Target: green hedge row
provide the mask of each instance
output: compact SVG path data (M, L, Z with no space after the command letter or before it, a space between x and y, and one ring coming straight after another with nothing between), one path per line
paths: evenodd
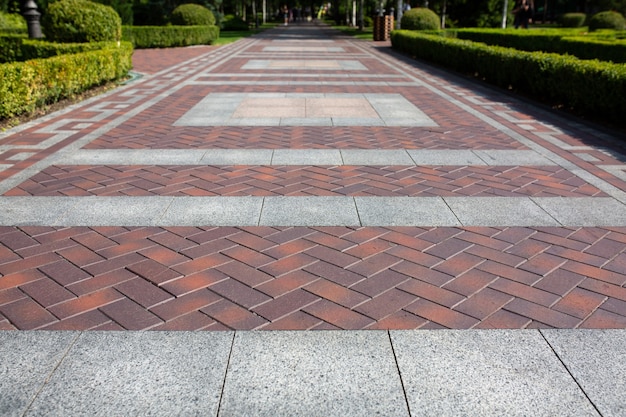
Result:
M590 60L583 60L570 56L551 53L523 51L464 40L449 38L412 31L398 30L391 33L391 40L393 48L418 58L433 62L460 72L474 74L502 88L512 88L551 103L564 105L581 113L600 117L622 125L626 122L624 118L626 114L626 100L623 95L626 90L626 65Z
M195 45L203 45L210 44L219 38L219 26L124 26L122 29L122 39L131 42L136 49L152 48L160 48Z
M609 39L600 34L596 37L595 35L581 35L580 30L558 30L542 31L538 30L528 31L523 31L484 29L460 29L455 31L450 31L448 36L484 43L490 45L508 47L530 52L539 51L573 55L582 59L596 59L621 63L626 63L626 39Z
M29 60L24 62L5 63L0 65L0 118L8 118L24 113L31 112L41 105L54 102L58 100L86 90L102 83L124 77L132 67L132 45L126 41L119 43L107 43L105 47L100 46L99 50L56 56L50 58Z
M22 61L33 59L50 57L65 54L72 54L102 49L108 44L105 42L79 43L57 43L31 39L24 36L14 35L0 35L0 63Z

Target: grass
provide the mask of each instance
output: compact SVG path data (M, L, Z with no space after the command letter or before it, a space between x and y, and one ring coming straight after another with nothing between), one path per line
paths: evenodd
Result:
M333 28L337 29L346 34L355 38L365 40L373 40L373 27L364 27L363 31L359 31L358 27L346 26L339 26L333 25Z
M272 28L277 25L274 23L267 23L262 25L257 29L253 29L246 31L221 31L218 39L213 42L212 45L223 45L231 43L243 38L245 38L261 32L267 29Z

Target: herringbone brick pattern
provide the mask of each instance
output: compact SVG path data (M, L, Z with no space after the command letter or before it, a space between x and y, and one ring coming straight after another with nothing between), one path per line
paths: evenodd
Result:
M92 228L2 227L0 262L0 328L37 329L308 329L527 328L624 327L626 323L626 228L399 228L295 227L145 228L99 227Z
M205 54L217 48L216 46L204 45L199 45L192 48L184 47L172 48L168 48L165 55L162 49L136 49L133 53L133 71L145 74L153 74L188 60Z
M5 195L14 196L32 195L37 196L150 196L154 195L191 196L273 196L277 195L304 196L310 195L327 196L511 196L561 197L606 196L602 192L561 167L555 166L536 167L430 166L409 167L405 166L336 166L332 167L312 166L134 166L54 166L44 170Z

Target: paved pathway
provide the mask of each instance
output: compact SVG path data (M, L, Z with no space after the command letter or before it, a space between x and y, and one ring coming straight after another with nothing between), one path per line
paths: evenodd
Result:
M626 163L618 138L393 53L385 43L362 42L314 25L282 28L226 46L136 52L135 65L146 76L113 92L3 134L0 139L0 243L0 328L85 330L322 329L626 328Z
M230 45L135 52L135 69L145 76L121 88L0 135L0 330L70 330L63 332L0 332L0 414L7 415L270 415L597 415L624 415L626 311L626 158L617 136L559 116L506 95L393 53L387 44L357 41L319 25L281 27ZM223 330L218 332L81 332L88 330ZM370 330L366 332L244 332L248 330ZM423 329L492 329L488 331L422 331Z

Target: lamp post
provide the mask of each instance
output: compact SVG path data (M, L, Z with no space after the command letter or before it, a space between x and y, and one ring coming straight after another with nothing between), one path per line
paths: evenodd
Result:
M29 38L42 38L43 36L40 25L39 19L41 14L38 11L36 3L32 0L26 0L23 5L23 15L27 23Z

